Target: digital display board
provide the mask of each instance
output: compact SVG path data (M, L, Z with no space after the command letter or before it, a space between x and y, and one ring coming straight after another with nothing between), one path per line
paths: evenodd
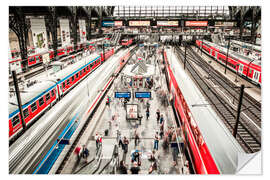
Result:
M115 98L130 98L131 97L131 93L129 92L115 92Z
M123 26L123 21L114 21L114 26Z
M102 21L102 26L105 27L119 26L122 26L123 25L123 21Z
M151 92L135 92L135 98L151 98Z
M224 27L231 27L236 26L236 22L228 22L220 21L216 21L215 24L215 26Z
M178 21L157 21L157 26L178 26L178 24L179 26Z
M195 26L199 27L204 26L208 26L208 21L185 21L185 26Z
M150 21L129 21L129 26L150 26Z

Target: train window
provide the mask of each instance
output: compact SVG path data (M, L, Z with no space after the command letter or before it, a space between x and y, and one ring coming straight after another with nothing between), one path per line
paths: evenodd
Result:
M42 106L44 104L44 100L43 97L39 99L39 106Z
M71 80L72 78L72 81L74 81L75 77L76 76L72 76Z
M34 102L31 106L31 111L34 112L37 108L36 102Z
M14 127L20 123L19 116L17 114L12 120L12 126Z
M82 71L80 71L80 77L82 75Z
M67 80L67 85L71 84L70 83L70 79Z
M76 78L78 78L79 74L78 72L76 75Z
M89 68L87 65L87 70L88 72Z
M48 92L46 95L46 100L47 102L50 98L50 94Z
M65 88L65 82L63 82L62 85L63 88Z
M28 109L24 109L26 110L23 110L24 118L27 118L29 116L29 112Z
M92 62L90 65L90 68L92 68L93 64L92 66Z
M55 96L55 92L54 88L51 92L51 96L54 97Z
M83 69L83 73L85 73L85 69Z
M249 74L253 73L252 72L252 69L251 68Z
M33 58L29 58L29 62L31 62L35 61L35 57L31 57Z

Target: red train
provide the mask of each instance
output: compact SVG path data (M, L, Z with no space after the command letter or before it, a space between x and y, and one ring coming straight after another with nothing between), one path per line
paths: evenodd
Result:
M230 51L229 54L227 65L228 68L235 72L239 75L247 78L251 81L256 84L261 85L261 62L255 59L251 59L247 57L243 56L232 51ZM226 60L227 48L225 48L205 40L201 41L202 40L196 40L196 45L204 50L208 55L212 57L220 63L224 65L226 65Z
M48 52L42 52L38 53L34 51L36 50L32 48L28 50L27 66L30 67L34 66L38 64L42 63L42 55L49 52L49 54L51 60L54 59L54 52L53 50L49 50ZM13 50L11 50L11 58L9 61L9 63L11 70L16 70L17 73L20 73L27 68L22 65L19 51ZM77 50L84 49L89 49L94 50L94 44L96 41L100 41L104 39L102 38L100 38L89 43L89 42L78 44L77 49ZM62 57L60 56L68 55L74 51L74 50L73 46L68 46L66 47L57 49L57 56Z
M85 61L79 61L75 64L67 67L53 76L53 79L36 84L28 88L29 93L21 93L22 105L26 126L32 122L52 105L65 94L69 92L70 89L83 79L91 72L100 66L103 61L104 61L114 54L114 49L113 49L107 51L104 57L103 53L99 54L92 54L85 65ZM9 138L12 139L22 130L21 118L19 110L17 105L17 101L15 95L9 99Z
M133 42L133 38L130 38L126 39L122 39L121 41L121 45L124 46L130 46Z

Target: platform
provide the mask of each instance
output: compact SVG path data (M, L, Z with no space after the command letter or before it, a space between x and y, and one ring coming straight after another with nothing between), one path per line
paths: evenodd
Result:
M123 105L118 99L114 98L110 106L111 107L105 106L105 99L97 112L98 115L93 118L92 122L98 122L95 129L92 127L90 132L84 135L80 140L79 145L86 145L90 152L90 156L88 157L88 161L93 160L93 162L87 165L83 159L79 164L76 164L77 157L74 153L71 155L62 172L62 174L69 174L73 173L80 174L89 174L93 171L93 167L98 161L94 160L96 147L94 137L96 133L100 133L103 135L102 160L102 164L106 163L111 158L114 145L116 144L117 130L120 130L122 137L125 136L128 138L129 142L128 152L125 157L122 149L120 147L120 153L119 160L125 160L129 170L132 166L131 161L131 153L136 149L142 151L142 156L141 160L142 162L140 174L148 174L151 163L147 158L147 155L153 150L154 144L154 137L156 132L159 132L159 125L156 119L156 110L160 108L161 114L164 114L165 124L164 128L173 127L175 126L175 118L171 106L166 107L162 106L157 94L155 90L151 90L152 96L152 100L149 101L150 105L150 116L147 121L145 113L146 108L144 104L135 99L131 102L139 105L143 116L141 125L139 125L138 121L126 121L126 112ZM179 154L178 159L178 166L173 166L172 152L171 148L165 150L162 148L163 140L159 141L159 149L158 154L159 158L158 163L158 171L152 173L165 174L182 174L182 161L185 161L185 156ZM140 144L135 148L134 135L136 127L140 138ZM164 76L162 73L162 77L157 84L163 84L162 89L167 90ZM111 89L109 93L110 98L114 96L114 89ZM104 131L109 128L109 132L108 136L104 136ZM111 120L112 115L116 115L116 120ZM158 70L155 74L159 76L160 72ZM96 125L90 123L89 128ZM121 86L113 85L117 88ZM119 80L115 82L122 83ZM110 125L109 120L111 123L111 128Z

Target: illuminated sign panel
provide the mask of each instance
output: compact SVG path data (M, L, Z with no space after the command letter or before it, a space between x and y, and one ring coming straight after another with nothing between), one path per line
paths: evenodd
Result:
M115 98L130 98L131 97L131 93L129 92L115 92Z
M114 21L114 26L123 26L123 21Z
M215 26L226 27L231 27L236 26L236 22L228 22L216 21L215 24Z
M129 21L129 26L150 26L150 21Z
M208 21L185 21L185 26L199 26L197 27L204 26L208 26Z
M178 26L178 21L157 21L157 26Z
M151 92L135 92L135 98L151 98Z
M118 26L122 26L123 22L121 21L103 21L102 24L103 27L107 27Z

